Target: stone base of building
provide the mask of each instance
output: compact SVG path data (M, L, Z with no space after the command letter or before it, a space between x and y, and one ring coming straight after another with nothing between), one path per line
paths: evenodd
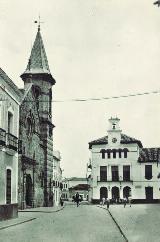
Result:
M14 203L16 204L8 204L0 205L0 221L14 218L18 217L18 203Z

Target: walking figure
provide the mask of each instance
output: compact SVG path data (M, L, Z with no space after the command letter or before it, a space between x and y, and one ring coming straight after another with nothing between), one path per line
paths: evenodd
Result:
M128 198L128 201L131 208L131 205L132 199L130 195Z
M107 203L107 209L109 209L110 203L110 199L108 197L106 201Z
M105 201L105 197L103 197L102 200L102 204L104 207Z
M75 200L78 208L79 205L79 201L80 201L79 197L79 193L77 192L75 196Z
M123 200L124 204L124 209L126 206L127 200L125 196Z

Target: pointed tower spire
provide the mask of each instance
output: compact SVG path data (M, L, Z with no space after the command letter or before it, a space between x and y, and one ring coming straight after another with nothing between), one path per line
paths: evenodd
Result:
M24 81L28 76L35 75L41 75L46 76L48 77L50 82L54 85L55 83L55 81L50 72L50 69L48 63L47 57L44 46L40 30L40 22L38 25L38 29L36 37L32 48L31 53L26 70L25 71L21 76Z

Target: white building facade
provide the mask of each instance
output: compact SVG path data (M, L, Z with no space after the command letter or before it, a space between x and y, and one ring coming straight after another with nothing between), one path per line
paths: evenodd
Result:
M54 149L53 154L53 200L54 206L59 206L60 204L60 199L62 195L62 170L60 166L60 162L61 158L60 153L59 151L55 151Z
M20 96L20 92L16 86L1 68L0 70L0 220L12 218L17 217L18 211L18 200L17 202L18 194L18 142L19 120L19 114Z
M120 202L125 197L131 197L134 202L158 202L160 198L160 187L158 175L160 170L159 157L160 152L160 148L143 148L141 141L123 134L119 126L120 119L116 118L110 118L109 121L109 128L106 136L99 139L93 141L89 143L89 148L91 152L91 163L89 164L91 171L89 182L91 187L89 196L91 201L94 203L99 203L102 199L102 197L109 198L114 202Z
M73 177L69 178L64 178L62 184L63 182L63 186L62 195L63 199L66 200L72 201L73 198L72 197L78 192L82 199L83 200L88 200L88 183L87 178L81 177Z

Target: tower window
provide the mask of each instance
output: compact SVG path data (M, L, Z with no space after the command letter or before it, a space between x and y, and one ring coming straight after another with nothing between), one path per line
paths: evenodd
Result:
M113 124L112 127L112 129L116 129L116 124Z

